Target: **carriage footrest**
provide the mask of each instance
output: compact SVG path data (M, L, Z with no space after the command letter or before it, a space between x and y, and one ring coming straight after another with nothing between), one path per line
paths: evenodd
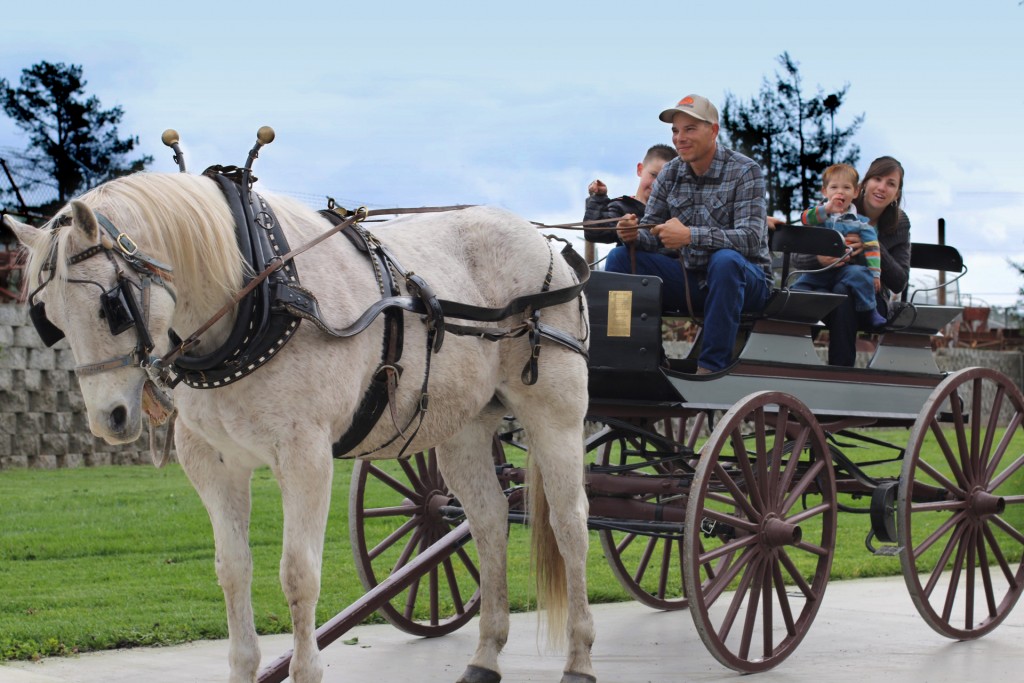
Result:
M882 543L877 546L872 544L872 540L882 540L875 534L874 530L870 530L865 540L865 544L868 550L873 554L877 556L885 556L889 557L899 555L903 550L903 546L890 543Z

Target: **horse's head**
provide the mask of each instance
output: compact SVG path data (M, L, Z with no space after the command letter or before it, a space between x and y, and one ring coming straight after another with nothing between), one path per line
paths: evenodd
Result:
M50 229L38 229L6 217L7 224L30 252L28 266L31 318L44 342L50 346L66 336L76 362L76 370L89 417L91 432L113 444L130 442L140 437L144 412L159 423L170 406L150 380L147 371L153 359L154 340L166 340L175 302L170 283L170 270L141 251L128 231L123 231L83 201L75 200L52 221Z

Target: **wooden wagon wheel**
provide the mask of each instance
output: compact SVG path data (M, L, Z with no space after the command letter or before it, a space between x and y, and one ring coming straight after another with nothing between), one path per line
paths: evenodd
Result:
M598 529L598 534L605 557L613 574L625 590L637 601L652 608L664 610L685 609L688 605L683 582L682 539L680 535L668 534L644 535L633 530ZM647 425L645 430L632 432L621 428L611 428L589 445L596 465L613 468L624 476L647 477L685 476L693 470L684 470L678 459L680 453L691 452L706 421L705 413L698 413L694 418L666 418ZM685 507L685 496L681 490L674 493L638 496L637 500L679 508L681 515ZM648 431L663 438L643 433Z
M443 518L439 507L449 504L452 497L438 469L435 450L431 449L404 460L356 461L353 470L349 501L349 530L356 570L365 589L373 589L392 572L406 564L455 526ZM479 574L475 546L469 542L444 559L405 591L378 609L383 618L402 631L418 636L435 637L453 632L469 621L479 611ZM502 461L501 445L496 438L493 446L495 461Z
M808 408L787 393L764 391L747 396L726 413L704 446L688 500L684 546L686 587L692 614L700 636L711 653L723 664L740 672L767 671L788 657L806 634L821 604L833 559L837 524L835 479L824 434ZM709 561L733 553L731 563L712 577L706 571ZM786 442L792 441L797 458L786 453Z
M903 574L913 600L922 617L937 632L955 639L973 639L988 633L1004 620L1024 590L1024 449L1021 442L1024 399L1019 389L1005 376L991 369L969 368L950 375L931 393L911 431L898 494L897 531Z

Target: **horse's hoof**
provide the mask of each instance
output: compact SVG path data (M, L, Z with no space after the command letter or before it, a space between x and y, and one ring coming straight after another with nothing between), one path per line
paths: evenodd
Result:
M469 665L457 683L499 683L501 679L501 674L495 671L471 665Z
M564 672L560 683L596 683L597 680L595 676L587 674L572 672Z

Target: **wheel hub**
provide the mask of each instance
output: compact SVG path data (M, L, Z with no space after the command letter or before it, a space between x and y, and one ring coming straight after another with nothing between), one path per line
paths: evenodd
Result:
M765 519L761 526L761 537L763 542L770 547L778 547L786 545L794 545L800 542L802 538L802 531L799 525L793 524L785 521L776 517L772 516Z

